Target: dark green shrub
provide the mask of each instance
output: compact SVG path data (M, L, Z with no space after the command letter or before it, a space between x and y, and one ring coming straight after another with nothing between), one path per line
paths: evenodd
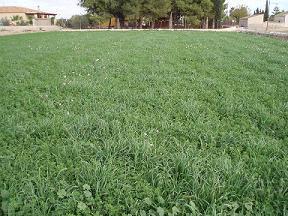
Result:
M16 25L19 26L26 26L30 24L28 20L28 22L23 20L20 20L16 22Z

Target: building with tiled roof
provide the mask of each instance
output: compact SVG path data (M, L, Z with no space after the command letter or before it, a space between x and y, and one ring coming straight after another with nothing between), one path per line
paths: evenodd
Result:
M0 24L4 19L5 21L9 20L10 24L15 25L20 23L24 24L28 24L36 26L45 26L53 24L52 22L51 24L51 18L56 16L58 14L54 13L46 12L32 9L23 7L11 6L0 6Z
M284 12L278 14L274 16L274 22L280 23L286 26L287 28L288 26L288 11Z

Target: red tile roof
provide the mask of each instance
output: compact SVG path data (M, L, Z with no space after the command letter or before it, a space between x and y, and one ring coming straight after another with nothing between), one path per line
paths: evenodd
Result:
M57 15L54 13L50 13L37 10L27 8L23 7L11 6L0 6L0 13L18 13L35 14L39 14L37 13L41 14L52 15Z

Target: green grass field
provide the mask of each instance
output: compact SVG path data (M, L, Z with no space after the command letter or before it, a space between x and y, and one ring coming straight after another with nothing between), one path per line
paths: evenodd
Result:
M237 33L167 32L148 31L144 32L76 32L40 33L0 37L0 82L1 116L0 151L1 215L180 215L288 215L288 42L268 38Z

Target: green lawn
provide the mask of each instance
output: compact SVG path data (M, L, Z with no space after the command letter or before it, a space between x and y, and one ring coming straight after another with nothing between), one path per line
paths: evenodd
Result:
M288 215L288 42L268 38L237 33L167 32L148 31L144 32L76 32L40 33L0 37L0 119L0 178L2 214L17 215L178 215L231 215L235 213L249 215Z

